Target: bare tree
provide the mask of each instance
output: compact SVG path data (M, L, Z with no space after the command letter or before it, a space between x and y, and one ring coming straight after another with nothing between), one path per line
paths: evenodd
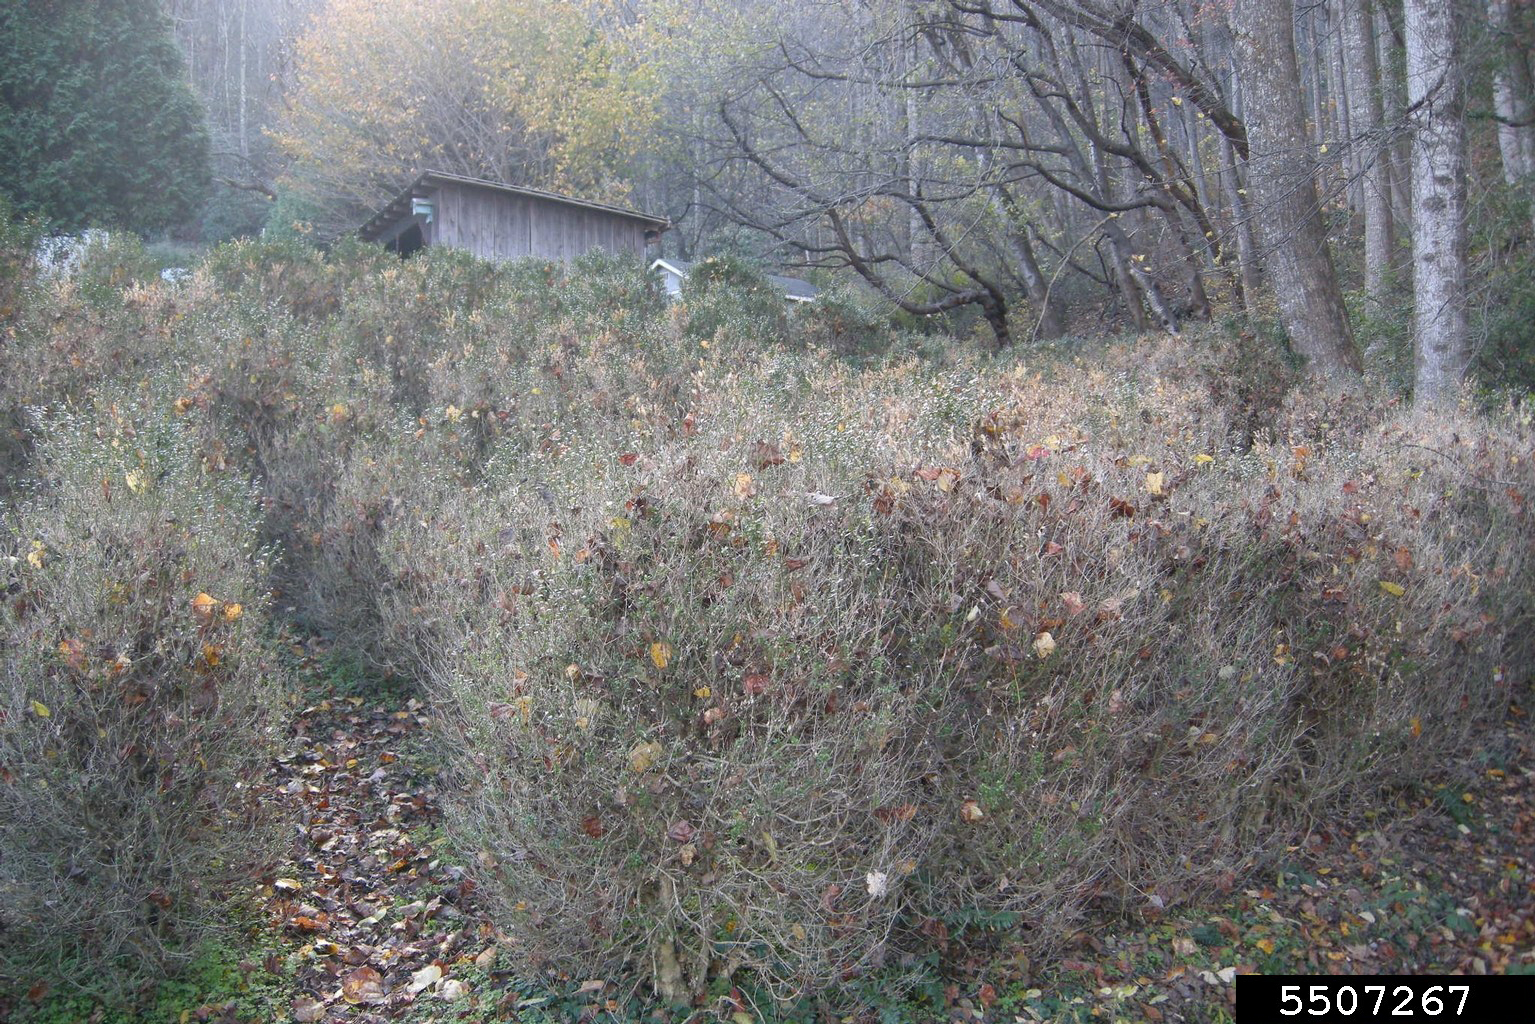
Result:
M1245 88L1247 127L1251 148L1248 161L1250 186L1257 196L1260 232L1269 252L1269 269L1285 326L1297 352L1306 358L1308 373L1332 381L1344 381L1362 372L1362 361L1354 344L1323 223L1316 186L1316 167L1300 106L1301 88L1294 44L1293 11L1290 0L1236 0L1231 20Z
M1514 0L1487 0L1488 22L1496 47L1493 60L1493 95L1499 145L1505 179L1511 187L1522 188L1531 200L1532 225L1535 225L1535 75L1532 71L1535 47L1535 12L1528 3L1515 5Z
M1429 406L1452 396L1471 363L1470 333L1466 305L1467 272L1465 87L1461 59L1461 43L1452 6L1440 0L1404 0L1408 98L1413 124L1412 202L1414 307L1415 401Z
M1352 135L1348 142L1357 167L1364 226L1365 294L1377 306L1386 300L1386 288L1394 255L1394 232L1388 171L1389 141L1384 129L1382 89L1378 67L1371 0L1344 0L1342 7L1348 90L1351 98Z

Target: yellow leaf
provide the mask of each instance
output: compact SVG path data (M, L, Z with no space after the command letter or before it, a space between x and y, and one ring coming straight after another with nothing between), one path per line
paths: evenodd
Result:
M1415 716L1410 719L1411 732L1414 738L1420 737L1422 732L1422 725L1419 717Z
M216 609L220 602L205 592L200 592L191 601L194 614L199 620L206 622L211 620Z
M28 563L35 568L41 568L44 563L47 554L46 549L42 542L38 541L33 541L32 548L29 552L26 559Z
M629 765L632 771L639 773L645 772L654 765L664 751L661 745L654 741L636 745L629 753L628 757Z
M223 609L223 616L226 621L233 621L238 619L243 613L243 607L240 603L232 602L225 605Z
M1405 593L1405 588L1401 585L1391 581L1381 580L1379 583L1380 589L1384 592L1395 597L1402 597Z
M1164 482L1164 474L1160 472L1147 472L1145 479L1145 485L1148 492L1155 496L1160 496L1166 494L1163 488Z
M1032 646L1038 658L1044 659L1049 657L1056 649L1056 641L1048 630L1037 635Z
M1265 953L1272 954L1275 949L1275 942L1270 938L1263 938L1256 943L1257 947Z
M462 417L462 411L459 407L449 404L445 409L445 418L451 422L456 422Z
M702 686L694 690L694 697L700 699L706 699L712 696L712 689L708 686Z
M757 492L753 478L750 474L742 473L736 475L733 487L736 497L743 500L754 496Z
M145 490L148 482L146 477L140 472L136 470L126 472L124 478L127 485L131 493L140 493Z
M651 644L649 648L649 656L653 663L658 669L665 670L674 654L670 645L662 640Z
M30 707L34 714L42 718L47 718L51 716L51 711L47 706L36 700L30 701Z
M1203 465L1211 463L1215 461L1213 456L1208 454L1201 453L1194 455L1194 462L1199 465Z

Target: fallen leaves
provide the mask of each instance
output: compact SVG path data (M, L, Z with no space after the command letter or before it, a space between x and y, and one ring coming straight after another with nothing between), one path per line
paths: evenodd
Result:
M631 770L637 773L642 773L650 769L662 755L664 751L661 745L653 740L635 745L628 753L628 763Z
M309 996L302 996L295 999L292 1004L292 1019L299 1024L313 1024L323 1019L325 1015L325 1008L323 1003Z
M380 1003L388 997L384 989L382 975L371 966L363 966L354 970L343 979L341 992L344 1000L352 1005Z
M959 470L948 467L928 467L914 470L913 475L922 480L935 484L939 491L946 493L952 491L960 478Z
M440 965L433 963L414 972L410 981L406 986L407 991L415 995L438 984L443 979L443 971Z

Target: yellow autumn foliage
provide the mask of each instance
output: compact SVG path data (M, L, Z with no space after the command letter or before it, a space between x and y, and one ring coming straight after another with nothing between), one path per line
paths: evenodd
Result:
M588 199L625 202L627 165L648 141L656 116L652 75L641 62L628 59L626 19L605 0L552 4L521 0L333 0L296 45L297 88L288 116L273 137L293 162L288 185L312 201L375 208L416 171L434 169L573 193Z

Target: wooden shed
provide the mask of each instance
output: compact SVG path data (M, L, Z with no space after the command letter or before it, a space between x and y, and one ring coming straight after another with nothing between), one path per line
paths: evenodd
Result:
M435 171L426 171L360 229L361 237L406 255L424 246L447 246L463 249L487 259L506 260L529 257L568 261L595 248L642 257L668 226L666 220L616 206L582 200L545 191Z
M680 299L683 282L691 275L694 263L668 257L656 258L650 265L652 270L660 272L664 289L669 297L674 300ZM813 301L820 293L814 285L799 279L776 275L767 275L767 281L780 292L786 301L803 303Z

